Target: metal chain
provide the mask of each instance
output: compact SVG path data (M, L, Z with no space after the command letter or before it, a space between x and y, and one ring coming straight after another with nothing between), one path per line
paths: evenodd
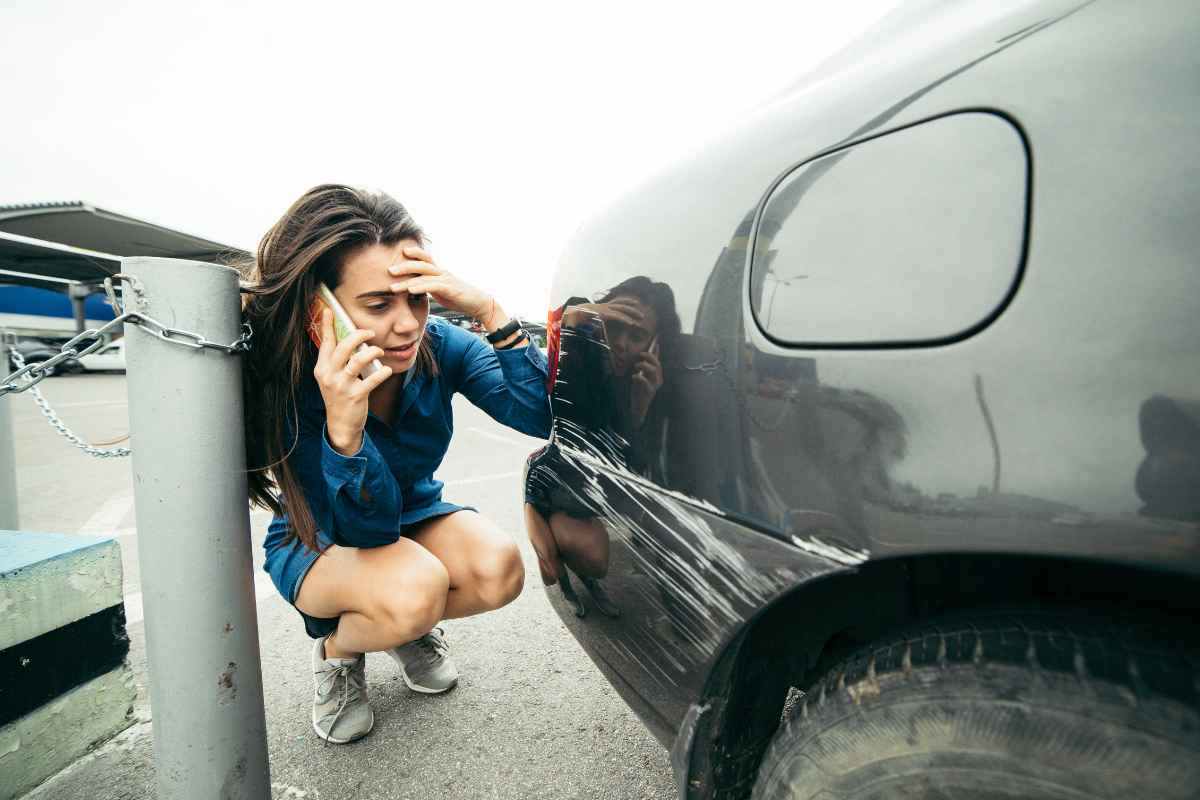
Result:
M104 345L103 335L126 321L130 314L122 314L100 328L87 330L72 338L60 348L60 352L47 360L23 365L24 360L14 347L11 351L13 359L20 368L6 377L0 388L0 396L10 393L22 392L34 386L46 377L62 362L74 359L90 354ZM78 349L77 344L90 339L94 339L85 348Z
M134 312L126 314L128 321L152 333L163 341L195 349L214 349L230 355L249 350L252 337L252 328L248 322L242 322L241 333L238 338L228 345L210 341L199 334L167 326L143 314Z
M104 448L95 447L71 431L60 419L36 386L53 372L59 364L88 355L105 345L105 335L124 323L134 324L163 341L192 349L213 349L230 355L249 350L253 332L249 322L243 322L240 336L228 345L211 341L196 333L168 326L140 312L125 311L117 301L112 283L113 279L124 278L130 282L140 305L145 305L144 291L139 283L128 276L117 274L105 280L105 289L115 309L121 312L112 320L99 328L86 330L62 345L59 353L44 361L28 364L14 346L9 352L18 369L0 382L0 396L32 390L33 397L50 424L63 436L86 453L101 458L125 457L132 452L126 447ZM0 345L0 354L6 349Z
M69 360L76 359L94 352L105 344L104 335L121 324L128 323L141 327L165 342L194 349L213 349L229 354L249 350L252 333L251 324L243 322L241 335L229 345L210 341L199 334L167 326L139 312L124 312L100 328L86 330L62 345L58 354L44 361L25 365L6 377L0 387L0 396L27 391L47 377L47 370ZM91 339L95 340L81 350L76 348L80 343ZM15 362L19 355L13 350Z
M129 456L132 451L128 448L123 447L105 448L96 447L84 440L68 428L57 415L40 391L32 382L27 388L30 388L35 401L51 425L65 438L87 454L100 458L112 458ZM26 367L24 357L14 349L11 354L14 361L22 368ZM49 360L38 365L44 369Z

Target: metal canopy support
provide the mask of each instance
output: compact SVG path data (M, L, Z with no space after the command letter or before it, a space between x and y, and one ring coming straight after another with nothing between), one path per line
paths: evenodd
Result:
M69 288L69 296L72 304L76 334L82 333L86 328L86 314L85 303L88 297L96 291L93 287L78 283L72 283Z
M0 530L18 530L19 512L17 493L15 448L10 409L10 396L0 396ZM0 330L0 369L7 375L10 365L8 354L8 342Z
M270 787L246 487L240 358L218 351L186 348L164 341L137 325L126 327L127 371L139 558L143 592L158 794L160 800L195 800L222 797L268 800ZM231 341L239 335L240 315L237 272L209 263L158 258L130 258L122 261L128 307L216 341Z

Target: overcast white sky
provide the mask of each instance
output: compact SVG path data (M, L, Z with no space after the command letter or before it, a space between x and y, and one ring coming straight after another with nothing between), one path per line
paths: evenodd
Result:
M248 249L303 190L324 181L383 188L404 203L431 236L434 255L442 265L494 292L510 311L543 317L555 258L581 221L639 178L696 147L826 57L896 4L896 0L746 1L724 4L630 2L486 3L106 2L0 0L0 68L4 114L0 204L76 199Z

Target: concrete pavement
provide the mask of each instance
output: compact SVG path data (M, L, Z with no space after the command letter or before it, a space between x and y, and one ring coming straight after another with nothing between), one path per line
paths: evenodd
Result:
M526 588L516 602L493 614L444 624L463 679L448 695L431 697L410 693L387 657L368 655L368 687L377 722L371 736L350 745L323 745L308 723L312 685L308 667L311 644L295 611L279 597L263 572L256 569L260 634L274 799L337 800L344 798L566 798L663 799L674 796L668 756L626 708L563 627L545 599L533 555L521 529L520 472L524 457L538 442L499 426L465 401L455 401L455 439L438 476L447 482L447 498L474 506L513 533L527 564ZM22 529L47 531L118 533L123 555L132 665L139 682L138 724L28 795L25 800L137 800L154 797L154 786L143 630L137 610L140 594L129 465L121 460L95 460L73 449L47 425L29 398L13 399ZM127 432L124 377L117 374L55 377L41 384L63 418L92 441L115 438ZM252 517L257 569L268 516L258 511Z

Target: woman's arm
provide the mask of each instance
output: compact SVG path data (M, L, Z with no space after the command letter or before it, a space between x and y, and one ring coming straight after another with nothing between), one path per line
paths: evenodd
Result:
M546 385L548 370L546 359L537 347L528 346L497 350L462 329L447 325L446 345L448 353L461 352L461 362L456 389L495 420L528 435L549 438L552 416Z
M324 415L311 412L301 412L300 432L291 458L297 467L297 473L317 526L328 533L339 543L355 547L375 547L395 542L399 539L402 496L399 486L386 461L376 448L369 434L362 431L360 450L348 455L338 452L329 441Z
M322 336L314 373L324 404L324 414L302 415L296 456L303 465L317 465L318 469L304 469L307 476L306 497L320 496L324 502L326 519L317 521L338 540L350 546L371 547L392 543L399 538L402 495L391 470L365 430L370 393L390 377L393 371L387 365L364 379L357 377L369 360L383 356L382 348L370 347L355 351L373 335L370 331L358 330L338 342L334 335L331 312L325 308L322 317Z
M469 333L453 326L447 326L445 359L453 371L452 387L499 422L529 435L548 439L550 431L551 411L545 386L548 373L546 361L538 348L529 346L519 330L495 343L496 349ZM399 279L389 287L394 292L429 293L445 308L461 312L479 320L490 333L500 329L509 319L493 297L439 267L425 251L417 246L404 249L407 260L390 267L389 271Z

